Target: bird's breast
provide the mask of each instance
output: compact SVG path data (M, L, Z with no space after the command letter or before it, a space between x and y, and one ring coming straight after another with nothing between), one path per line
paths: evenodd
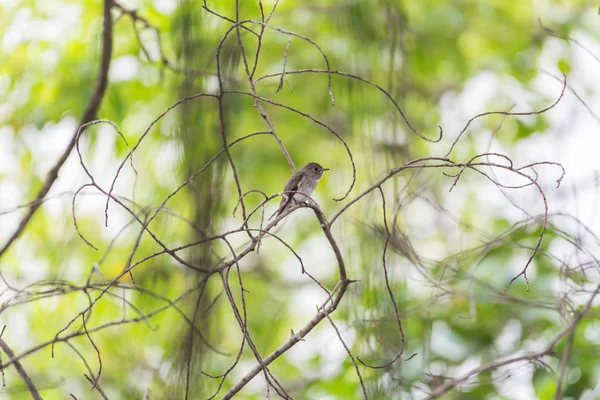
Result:
M298 202L304 202L308 201L308 196L310 196L316 187L317 181L312 179L308 179L304 178L299 184L297 192L294 196L294 200Z

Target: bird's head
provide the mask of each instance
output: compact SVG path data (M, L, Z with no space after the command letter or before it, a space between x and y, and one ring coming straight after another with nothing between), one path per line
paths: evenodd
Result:
M323 167L319 164L315 162L310 162L301 169L312 176L314 176L318 179L322 176L325 171L329 170L329 168L325 168Z

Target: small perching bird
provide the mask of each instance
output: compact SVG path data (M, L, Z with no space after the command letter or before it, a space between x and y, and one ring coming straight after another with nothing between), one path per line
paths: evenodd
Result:
M316 162L310 162L298 171L287 181L282 194L282 199L278 210L276 216L278 216L294 205L307 202L315 187L325 171L329 170L328 168L324 168Z

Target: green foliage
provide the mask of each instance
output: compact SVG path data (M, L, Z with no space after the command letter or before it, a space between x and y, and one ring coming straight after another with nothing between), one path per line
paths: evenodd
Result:
M426 375L456 376L474 361L483 364L548 343L583 304L563 298L556 282L578 288L595 283L592 275L563 264L553 253L553 246L575 241L560 224L551 222L529 269L530 290L522 276L505 291L509 280L521 271L535 248L542 229L539 221L516 222L478 197L484 178L470 170L456 183L462 195L447 192L454 179L434 170L406 170L385 184L388 247L380 195L376 190L351 207L333 227L353 283L332 317L353 355L374 366L390 362L402 347L395 309L401 317L405 346L401 360L381 370L358 365L371 399L418 398L434 386ZM578 28L598 34L582 24L584 2L552 1L562 12L557 21L547 16L548 3L475 0L458 2L385 0L329 1L318 2L288 1L280 3L269 24L314 40L327 56L332 70L346 71L373 82L389 92L413 126L428 139L436 137L442 96L462 90L470 79L483 71L514 79L530 91L539 72L538 59L550 34L539 26L537 17L565 38ZM202 92L217 93L215 50L230 23L208 13L199 1L185 0L169 13L152 1L139 2L137 13L158 29L167 65L156 55L157 39L149 29L139 37L155 57L148 61L127 14L115 19L113 60L137 60L111 69L109 85L97 117L115 122L129 144L104 124L88 128L81 142L82 158L107 191L120 163L147 131L131 162L126 162L113 192L137 203L131 207L143 218L223 148L223 135L229 143L251 133L269 130L249 95L224 94L221 117L216 98L199 98L182 103L149 129L150 123L178 100ZM190 398L208 398L218 390L220 380L205 376L223 374L235 361L243 338L218 273L208 279L164 254L139 264L98 300L84 322L89 330L114 321L114 325L56 346L54 359L47 346L23 360L45 399L100 398L81 374L97 373L102 362L100 384L110 398L142 398L147 389L151 398L183 398L190 364ZM325 72L293 74L298 69L324 70L327 64L316 47L298 36L291 39L283 87L278 91L279 77L256 78L281 71L289 36L267 28L254 77L257 94L294 110L260 102L297 168L314 160L333 170L320 182L314 196L328 218L388 172L412 159L444 152L413 134L391 101L375 87L347 76L331 76L336 103L332 105ZM82 329L84 320L78 316L126 266L134 247L133 264L163 249L146 232L136 245L141 226L111 200L107 228L104 219L105 196L91 190L76 198L77 233L71 213L73 191L88 181L74 152L51 199L37 211L21 238L0 259L0 270L14 286L25 289L0 311L7 328L3 337L18 354L50 340L73 319L65 334ZM102 22L101 1L19 2L18 7L0 4L0 37L6 42L0 49L0 129L11 129L6 142L15 143L16 164L9 174L0 169L0 183L18 185L14 203L0 205L0 212L34 199L74 131L60 130L60 144L51 156L41 150L50 145L49 126L82 115L92 93L100 62ZM245 302L248 331L263 358L311 320L325 293L301 271L297 258L275 238L266 236L259 249L230 269L227 278L238 306ZM168 201L149 227L170 249L224 232L243 223L242 210L231 216L239 197L228 156L224 154ZM270 365L271 372L296 399L361 398L362 390L354 366L326 319L301 342ZM273 134L246 139L230 149L242 191L261 190L268 196L280 191L292 172ZM339 278L334 257L311 210L298 210L274 231L305 261L305 268L331 290ZM531 386L540 400L555 396L557 374L538 364L518 365L500 373L486 372L445 396L458 399L509 398L498 388L523 368L531 368ZM576 331L564 382L564 395L578 398L596 385L600 375L594 341L585 333L593 323L585 318ZM536 135L545 136L551 125L546 114L509 118L496 137L508 150ZM235 29L222 44L220 64L227 90L250 91ZM199 244L178 252L178 256L203 268L233 256L223 240ZM19 20L21 12L57 28L63 9L77 12L60 37L46 36ZM218 399L258 362L246 343L235 371L226 377ZM461 154L475 154L476 145L498 121L491 119L472 127ZM347 200L338 203L353 182L351 163L340 139L295 109L332 127L351 148L357 166L356 183ZM0 392L12 399L29 398L16 374L7 370L7 387ZM264 399L264 375L260 374L238 396L244 399ZM250 70L254 67L257 37L242 29L240 33ZM259 2L240 2L239 19L260 20ZM568 75L576 71L567 45L555 66ZM234 18L233 2L207 1L213 11ZM0 245L13 232L12 222L0 213ZM558 369L566 336L545 361ZM247 234L227 235L235 252L249 242ZM265 198L258 192L244 198L247 213ZM190 323L197 308L196 326L204 337L190 333ZM480 113L496 108L496 100L476 106ZM15 30L27 33L21 42L8 37ZM434 215L429 223L418 221L419 214ZM446 132L442 145L454 139L456 132ZM260 225L260 212L249 219L252 226ZM266 207L265 222L279 198ZM275 2L264 1L266 16ZM88 279L95 287L81 291ZM79 234L100 250L86 245ZM259 24L246 24L257 33ZM245 290L238 283L237 267Z

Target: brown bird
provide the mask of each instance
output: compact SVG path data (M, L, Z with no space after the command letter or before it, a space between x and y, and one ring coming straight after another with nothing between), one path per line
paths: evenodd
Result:
M315 187L325 171L329 170L328 168L324 168L316 162L310 162L301 169L299 170L289 179L284 187L282 198L277 215L278 216L294 205L307 202Z

